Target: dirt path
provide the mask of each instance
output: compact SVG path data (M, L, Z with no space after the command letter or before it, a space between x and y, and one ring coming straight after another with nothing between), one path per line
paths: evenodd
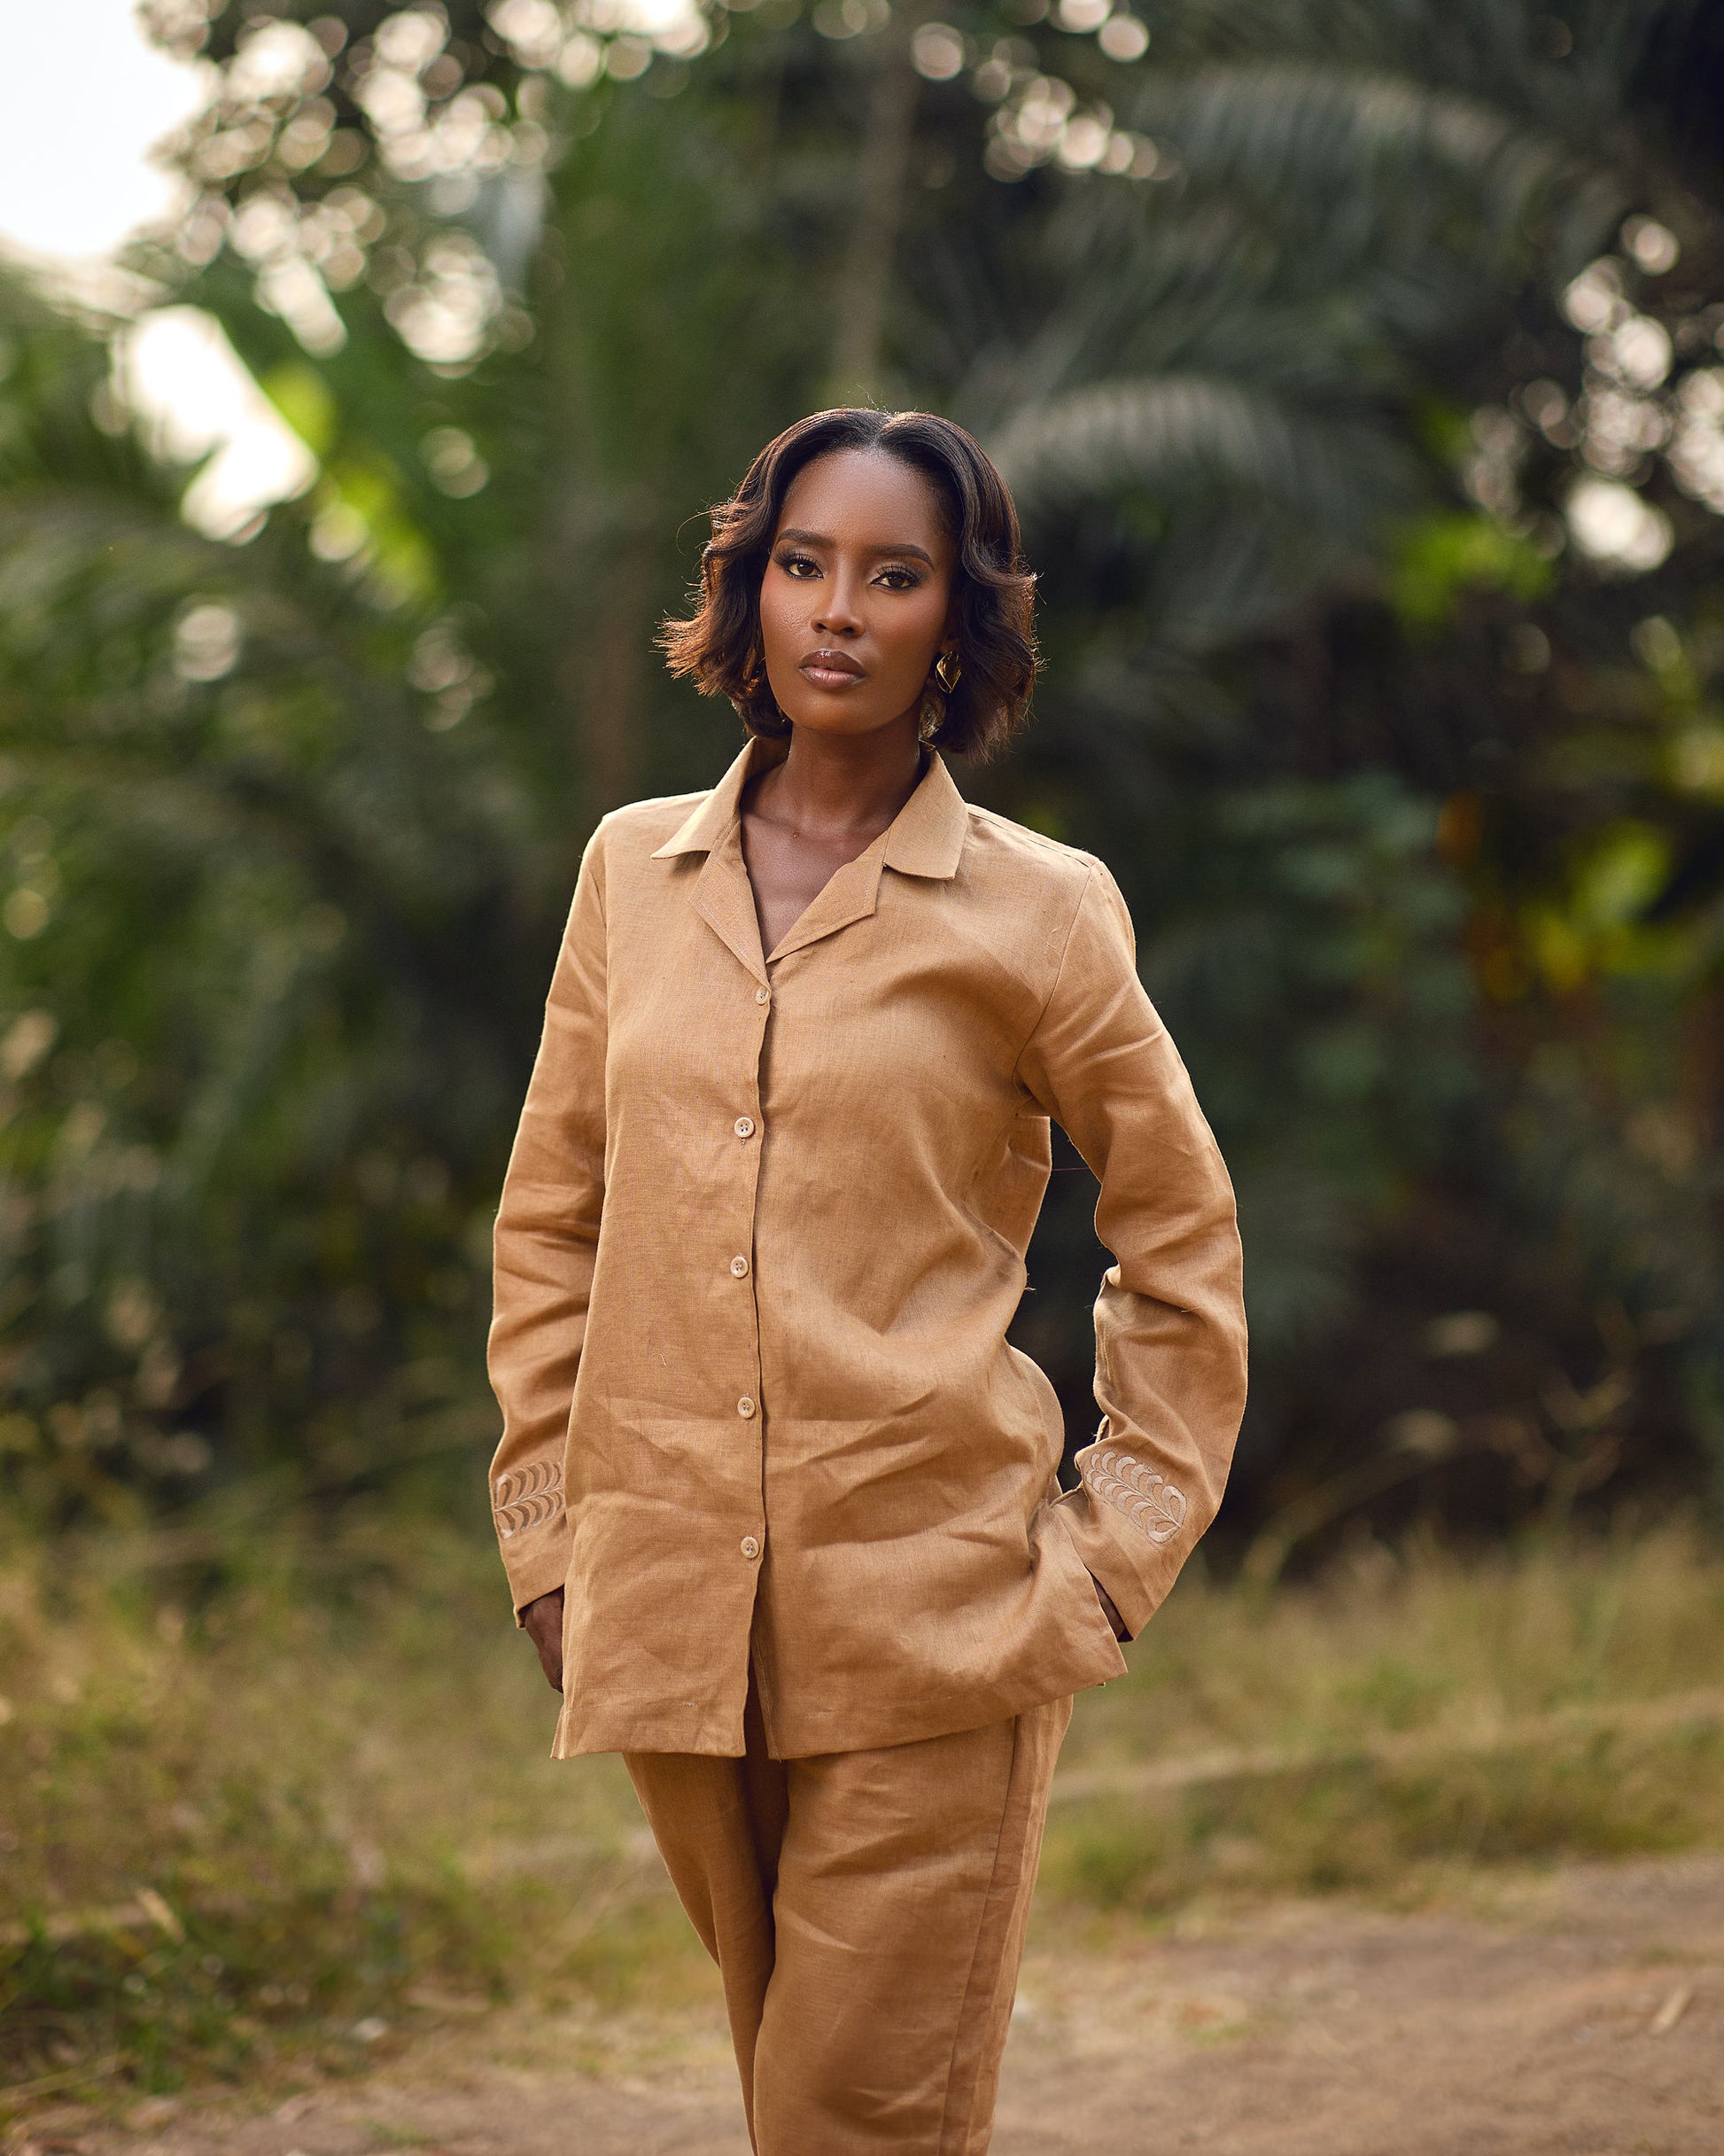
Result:
M1397 1916L1318 1904L1264 1911L1091 1954L1038 1952L1026 1967L1006 2072L994 2156L1134 2156L1189 2149L1248 2156L1714 2156L1724 2148L1724 1857L1693 1857L1573 1868L1543 1880L1497 1887L1468 1911ZM143 2114L128 2133L34 2129L36 2150L78 2148L102 2156L357 2156L404 2148L447 2156L747 2156L716 2013L701 2013L669 2028L494 2017L417 2042L371 2074L260 2113L237 2101Z

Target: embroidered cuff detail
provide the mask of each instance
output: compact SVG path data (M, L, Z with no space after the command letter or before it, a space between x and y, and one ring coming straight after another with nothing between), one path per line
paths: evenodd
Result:
M561 1512L563 1479L561 1463L546 1461L499 1475L494 1483L493 1508L500 1539L506 1540L528 1528L551 1520Z
M1184 1524L1188 1502L1183 1492L1129 1453L1111 1448L1095 1452L1082 1461L1082 1479L1093 1494L1118 1510L1157 1545L1168 1543Z

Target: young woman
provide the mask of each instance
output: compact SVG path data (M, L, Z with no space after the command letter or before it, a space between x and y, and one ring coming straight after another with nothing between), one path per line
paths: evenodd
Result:
M938 416L842 409L804 420L767 446L713 522L695 612L664 632L672 669L735 704L752 739L711 793L638 803L603 820L584 860L497 1224L493 1375L506 1418L492 1496L516 1609L563 1702L555 1752L622 1751L680 1897L721 1972L751 2136L759 2156L970 2155L985 2150L1053 1764L1076 1691L1111 1678L1216 1509L1243 1404L1246 1346L1232 1193L1177 1055L1138 983L1126 908L1102 864L964 803L938 753L990 754L1023 718L1034 674L1031 592L1008 491L973 439ZM1096 1306L1099 1435L1060 1494L1061 1415L1046 1378L1006 1340L1048 1174L1052 1118L1100 1179L1098 1230L1114 1255Z

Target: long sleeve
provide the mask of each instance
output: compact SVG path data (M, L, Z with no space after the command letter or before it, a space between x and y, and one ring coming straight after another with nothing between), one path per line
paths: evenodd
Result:
M1020 1075L1040 1105L1062 1125L1101 1184L1096 1230L1115 1261L1105 1274L1096 1309L1096 1397L1103 1419L1096 1441L1076 1456L1082 1485L1057 1501L1077 1551L1136 1637L1160 1603L1218 1508L1244 1409L1246 1356L1241 1257L1231 1181L1180 1059L1138 977L1130 920L1116 885L1098 864L1083 892L1050 998L1020 1062Z
M489 1370L505 1424L491 1469L493 1512L516 1610L566 1582L571 1538L563 1497L563 1453L576 1378L584 1346L605 1183L606 930L601 837L597 833L586 851L547 1000L543 1033L507 1173L495 1228L493 1318L489 1336Z

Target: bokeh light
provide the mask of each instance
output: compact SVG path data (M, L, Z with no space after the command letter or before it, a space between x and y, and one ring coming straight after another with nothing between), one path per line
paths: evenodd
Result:
M6 11L6 66L0 73L0 239L38 256L105 256L138 226L171 214L186 199L185 183L150 159L153 145L195 111L208 93L208 68L178 62L144 41L130 0L77 0L74 6L15 5Z

